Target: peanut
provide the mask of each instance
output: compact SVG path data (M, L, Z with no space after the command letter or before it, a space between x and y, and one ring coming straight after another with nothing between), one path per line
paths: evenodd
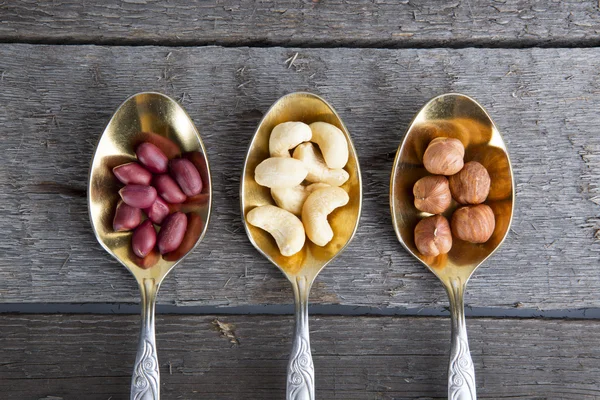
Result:
M203 185L203 189L210 182L210 178L207 164L207 160L204 154L200 152L196 151L197 152L189 152L184 154L184 158L188 159L195 167L198 171L200 175Z
M193 196L198 194L202 191L203 185L199 172L191 161L182 158L178 159L170 160L169 166L171 175L176 181L186 196Z
M140 209L128 205L120 200L116 208L115 215L113 221L113 229L118 232L127 231L131 230L135 228L140 224L142 216Z
M183 193L175 181L168 175L162 174L154 177L153 184L157 191L159 196L169 203L176 204L182 203L186 200L187 196Z
M168 159L166 155L156 146L148 142L144 142L137 147L136 152L138 159L150 172L155 173L166 173L168 164Z
M183 241L187 226L187 219L186 215L180 212L176 212L166 218L158 235L158 240L157 240L159 252L163 254L176 250Z
M152 174L147 170L137 163L132 162L126 164L120 165L114 168L113 167L113 172L119 181L126 185L129 184L149 185L152 178Z
M150 220L146 220L140 225L136 228L132 236L132 241L131 243L134 254L141 258L143 258L147 256L155 246L157 238L155 228Z
M155 201L150 207L143 210L147 215L150 220L154 223L159 225L163 222L164 218L168 215L170 211L169 204L165 201L158 195Z
M164 255L163 258L168 261L174 261L178 260L189 252L193 248L200 237L204 227L204 223L201 217L197 214L192 212L187 215L188 220L186 229L183 240L177 249Z
M140 185L130 184L132 185L127 185L119 191L119 193L124 202L130 206L137 208L146 208L151 206L155 201L157 196L157 192L155 188L151 186Z

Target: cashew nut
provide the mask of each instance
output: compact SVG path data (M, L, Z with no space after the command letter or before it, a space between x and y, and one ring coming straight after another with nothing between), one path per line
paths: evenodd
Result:
M342 189L338 187L330 187L316 190L307 197L302 209L302 219L308 238L314 243L319 246L324 246L332 240L333 236L333 231L326 217L336 208L346 205L349 200L348 194Z
M334 169L340 169L344 167L348 161L348 144L344 134L339 128L331 124L323 122L315 122L310 125L312 132L312 137L311 141L318 145L323 155L325 161L328 167Z
M281 254L285 256L291 256L298 252L303 248L305 241L305 231L302 223L299 218L287 211L278 207L271 205L263 205L255 208L248 212L247 217L248 223L264 230L271 234L275 240Z
M302 211L302 207L307 197L315 190L326 187L330 187L330 185L323 183L315 183L305 187L301 185L289 188L271 188L271 194L277 206L294 214L299 217Z
M271 188L271 194L277 206L298 216L301 215L302 206L309 193L306 191L306 187L299 185L289 188Z
M289 151L300 143L311 140L312 132L310 128L307 124L300 122L285 122L276 126L272 130L269 141L269 149L271 157L290 157Z
M331 185L324 183L315 183L311 184L306 187L306 190L308 193L309 194L319 189L330 187Z
M304 202L309 194L307 191L305 186L300 185L290 188L271 188L271 194L277 206L294 214L300 217Z
M299 185L306 177L308 171L303 162L293 158L279 157L272 157L265 160L258 165L255 170L255 180L259 185L271 188L280 188L293 187Z
M308 170L308 174L306 180L310 182L323 182L332 186L340 186L349 179L349 173L342 169L331 169L326 165L320 152L314 144L309 142L310 143L303 143L297 146L293 153L293 157L304 162Z

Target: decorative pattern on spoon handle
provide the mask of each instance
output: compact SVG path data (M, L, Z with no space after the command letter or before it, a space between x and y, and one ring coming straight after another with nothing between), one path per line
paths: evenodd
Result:
M160 400L160 373L155 341L155 303L158 290L158 286L154 279L145 278L140 285L142 304L141 327L131 384L130 400Z
M288 366L287 391L287 400L315 400L314 371L314 367L310 347L308 313L308 298L310 287L306 277L298 277L295 282L292 282L295 298L295 333L293 346Z
M451 344L450 361L448 371L448 400L477 400L474 367L470 353L468 341L466 324L464 312L464 292L466 284L460 278L456 278L450 281L450 285L447 288L450 303L451 319L451 331L452 337Z
M288 370L288 380L287 384L288 400L314 400L314 367L308 339L300 337L296 341L290 360Z
M155 348L149 340L144 340L141 342L142 348L142 354L136 361L134 368L134 372L132 380L131 393L131 400L155 400L159 399L159 372L158 361Z
M471 358L467 340L461 337L453 338L453 345L448 373L448 400L476 400L474 365Z

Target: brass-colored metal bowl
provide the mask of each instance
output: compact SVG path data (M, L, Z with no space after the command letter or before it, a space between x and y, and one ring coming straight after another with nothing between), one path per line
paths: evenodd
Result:
M508 233L513 214L514 195L513 173L506 146L498 130L489 115L475 100L460 94L446 94L430 100L418 113L412 122L398 150L392 171L390 186L390 201L393 224L400 243L414 256L424 264L446 284L451 277L460 276L465 283L474 270L498 248ZM490 194L484 204L489 205L494 212L496 223L492 237L486 243L480 244L468 243L453 237L453 246L448 254L435 257L425 257L418 252L414 239L414 229L419 220L429 215L416 209L414 205L413 186L417 180L429 174L423 166L422 159L425 149L431 140L439 136L457 138L465 145L465 162L478 161L488 170L491 179ZM450 221L452 214L459 206L453 199L451 207L442 214Z
M286 95L275 102L262 119L250 144L244 166L240 189L240 196L243 222L249 238L254 247L270 261L283 271L290 281L299 274L313 279L326 264L345 248L355 234L360 216L362 203L362 184L359 163L351 138L341 119L332 107L324 100L318 96L310 93L299 92ZM269 188L258 185L254 179L254 170L258 164L269 157L269 139L272 129L277 125L287 121L300 121L308 124L319 121L333 124L343 132L347 139L349 151L349 159L345 169L349 174L349 180L341 187L349 193L349 203L330 214L328 219L334 233L333 240L324 247L318 246L307 240L302 250L298 253L289 257L281 255L275 241L269 233L246 222L246 214L255 207L274 203Z
M176 101L160 93L147 92L134 95L128 99L120 106L112 117L98 143L91 165L88 184L88 195L89 215L96 237L103 248L128 269L140 283L146 278L152 278L159 283L176 264L180 261L202 240L208 224L211 210L212 188L208 163L205 149L199 134L190 117ZM202 193L195 197L195 201L185 205L186 211L194 214L197 222L193 228L189 229L180 248L171 254L163 256L156 254L152 260L141 259L134 255L131 249L131 232L114 232L112 226L116 205L119 200L118 191L121 185L112 172L115 166L136 160L135 147L145 141L150 141L163 150L170 158L179 153L191 160L199 170L204 183ZM147 260L155 264L150 267L144 264Z

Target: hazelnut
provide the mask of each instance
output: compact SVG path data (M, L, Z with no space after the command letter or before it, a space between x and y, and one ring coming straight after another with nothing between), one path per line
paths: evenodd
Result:
M474 243L484 243L489 240L494 231L495 225L495 219L494 214L491 208L483 203L478 205L468 206L460 208L454 212L451 223L454 236L462 240Z
M449 252L452 246L452 237L450 227L446 218L440 215L436 215L422 219L416 226L414 231L415 239L415 244L419 252L425 256L437 256L440 254L445 254Z
M462 204L479 204L485 201L490 191L490 177L485 167L481 163L474 161L465 163L462 169L456 174L449 178L450 188L453 198L458 202Z
M490 191L487 199L496 201L511 197L512 193L512 177L508 157L504 150L496 147L491 147L486 145L475 146L472 151L473 157L472 161L478 161L486 168L491 179Z
M450 137L458 139L464 144L469 143L469 131L456 124L454 119L450 120L448 119L440 120L429 120L414 125L411 129L411 133L407 139L405 148L406 152L407 162L422 164L425 150L431 141L437 137Z
M432 140L425 151L423 158L424 165L427 171L433 174L442 175L453 175L459 172L463 167L464 162L463 159L465 150L461 141L455 138L439 137Z
M448 181L446 177L437 175L439 176L427 176L420 179L416 182L413 188L413 193L415 197L414 203L416 208L421 211L427 212L433 214L441 214L449 207L452 199Z

